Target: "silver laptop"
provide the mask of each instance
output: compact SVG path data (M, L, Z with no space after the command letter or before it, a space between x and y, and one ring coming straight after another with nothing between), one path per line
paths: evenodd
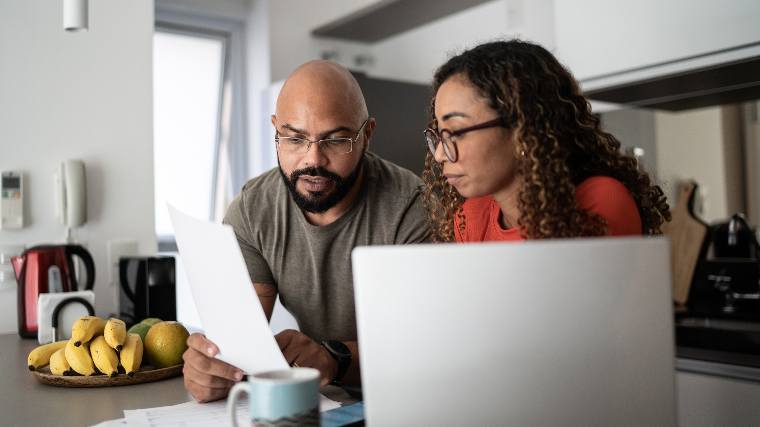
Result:
M673 328L669 244L665 238L605 238L498 244L426 245L356 248L352 257L366 422L371 426L449 425L490 426L671 426L676 424Z

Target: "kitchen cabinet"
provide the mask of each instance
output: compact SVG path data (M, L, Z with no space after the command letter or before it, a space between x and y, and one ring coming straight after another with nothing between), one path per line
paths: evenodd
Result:
M718 376L679 371L676 376L676 382L678 413L678 425L683 427L742 426L755 426L760 425L760 397L760 382L722 377Z
M608 86L657 76L758 55L760 48L760 3L756 0L729 0L722 2L707 2L642 0L635 2L592 0L581 2L570 0L555 0L556 54L582 83L585 89Z
M382 1L368 6L360 10L322 25L312 31L313 36L326 37L369 43L376 42L392 36L421 26L425 24L486 2L491 0L395 0L393 1Z

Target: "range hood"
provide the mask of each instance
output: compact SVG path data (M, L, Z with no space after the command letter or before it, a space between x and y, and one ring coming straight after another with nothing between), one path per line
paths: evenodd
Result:
M584 93L591 100L623 105L629 107L658 109L678 111L724 104L736 103L760 99L760 43L725 51L713 53L608 75L591 78L581 81Z
M593 100L622 104L633 107L661 109L675 111L704 107L721 104L728 104L760 99L760 56L750 59L664 76L648 80L635 82L619 86L587 91L586 96Z

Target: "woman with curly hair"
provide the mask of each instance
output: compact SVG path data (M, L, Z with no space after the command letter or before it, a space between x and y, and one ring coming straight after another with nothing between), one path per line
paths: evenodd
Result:
M424 198L436 242L474 242L612 235L653 235L661 233L660 227L670 216L664 194L637 165L634 158L621 153L619 140L601 130L600 124L570 73L544 48L524 41L512 40L486 43L455 56L437 70L433 83L434 97L431 103L432 125L425 133L429 150L423 175L425 186Z

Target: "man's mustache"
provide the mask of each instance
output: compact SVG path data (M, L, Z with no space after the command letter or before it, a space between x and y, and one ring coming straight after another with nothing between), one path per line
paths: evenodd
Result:
M310 167L293 171L290 175L291 182L295 182L299 177L304 175L318 177L323 177L327 178L336 182L340 182L342 179L340 176L322 167Z

